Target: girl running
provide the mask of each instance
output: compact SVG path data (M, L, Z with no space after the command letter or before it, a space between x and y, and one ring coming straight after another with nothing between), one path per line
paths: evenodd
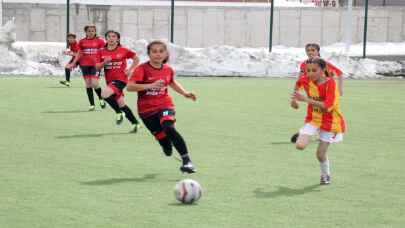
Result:
M304 75L306 74L306 66L308 61L315 58L320 58L320 47L318 44L314 43L308 43L305 47L305 49L308 59L304 61L300 64L300 71L299 78ZM332 77L336 77L338 80L338 86L341 97L343 94L343 72L338 68L332 64L328 62L326 62L326 69L328 73L328 76ZM290 142L295 143L297 139L299 134L297 133L292 136ZM296 101L292 100L291 106L295 108L298 108L298 104Z
M339 142L343 140L343 134L345 131L345 124L343 116L339 108L339 94L338 87L333 77L328 77L327 64L323 59L317 58L311 59L307 62L307 71L306 75L301 76L296 83L296 90L292 95L292 100L296 102L303 102L307 103L307 114L305 120L305 124L300 130L298 138L296 142L296 148L303 151L310 142L310 136L317 134L320 136L320 141L316 153L317 158L320 164L321 174L320 184L322 185L331 183L329 161L326 155L329 144ZM307 96L302 95L298 90L302 89L305 91Z
M71 33L70 32L67 36L67 38L69 46L69 50L65 51L64 54L67 55L72 56L72 57L68 64L70 64L74 61L75 57L79 50L79 45L77 41L76 40L76 35ZM66 86L69 87L71 86L70 81L70 79L71 69L67 67L70 65L66 65L65 68L65 79L64 81L60 81L61 84Z
M96 64L97 69L105 68L104 69L107 86L102 92L102 97L111 107L117 113L116 123L119 124L123 122L123 116L122 112L124 112L127 119L129 120L133 127L132 132L136 133L140 125L130 109L126 104L124 100L124 94L123 90L127 84L129 72L133 71L134 67L138 65L139 59L133 51L121 46L120 41L120 33L111 30L106 32L105 37L107 41L105 48L101 49L99 59L100 62ZM126 69L127 65L127 59L132 59L132 64L128 70Z
M192 173L196 171L190 159L187 147L183 138L175 127L175 114L174 105L171 97L168 93L168 86L178 93L189 99L195 101L197 98L195 94L184 89L182 85L174 79L175 74L173 69L169 65L165 64L168 60L169 56L166 44L160 41L153 41L147 45L147 52L150 60L138 66L134 71L129 81L127 90L130 91L138 92L138 99L137 103L139 115L147 128L155 137L161 146L166 156L172 156L172 146L174 146L182 158L182 165L179 169L183 172Z
M100 49L104 47L105 43L102 39L97 36L96 32L96 28L94 25L84 26L84 30L87 36L79 41L79 52L75 56L75 58L72 63L68 64L66 68L73 69L78 61L82 72L86 87L86 91L88 98L90 104L89 111L95 110L93 88L99 99L100 106L104 109L106 105L101 96L101 89L99 85L99 76L95 66L98 61L99 53Z

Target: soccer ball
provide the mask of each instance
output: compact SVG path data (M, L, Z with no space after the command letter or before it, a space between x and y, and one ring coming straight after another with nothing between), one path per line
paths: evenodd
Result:
M176 199L181 202L185 204L191 204L199 200L202 194L202 189L200 185L197 181L190 179L185 179L178 182L177 183L174 190Z

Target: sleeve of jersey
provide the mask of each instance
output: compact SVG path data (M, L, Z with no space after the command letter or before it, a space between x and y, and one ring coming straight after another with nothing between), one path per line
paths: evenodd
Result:
M174 81L175 73L175 72L173 68L169 68L171 69L171 77L169 83L169 84L173 82Z
M131 59L135 57L136 55L136 53L128 49L126 56L126 58Z
M299 90L303 89L303 80L304 79L300 78L296 81L294 89L295 91L299 91Z
M103 39L99 39L99 47L100 49L104 47L106 43L105 42Z
M330 63L327 63L327 67L329 72L335 72L333 73L337 76L335 77L341 77L343 73L339 68Z
M338 101L338 93L337 86L334 80L330 80L327 85L326 90L326 97L324 103L325 107L329 113L332 110L336 105Z
M305 62L302 62L300 65L300 75L304 74L305 73L305 69L306 65Z
M137 83L138 82L142 82L144 79L144 72L143 67L139 66L137 67L136 67L134 71L129 80L129 81Z

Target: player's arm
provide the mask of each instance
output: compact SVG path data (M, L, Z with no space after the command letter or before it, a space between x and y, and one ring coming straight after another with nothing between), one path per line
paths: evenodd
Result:
M137 55L134 55L132 58L132 63L130 67L126 70L126 74L128 75L132 75L131 74L135 68L139 63L140 61Z
M344 95L343 94L343 79L344 81L343 76L339 76L341 77L338 77L338 85L340 96Z
M79 51L73 54L74 58L72 62L69 64L68 63L66 67L72 69L75 67L81 56L81 51Z
M306 96L302 94L298 91L295 91L292 95L292 100L294 100L307 103L317 107L321 108L321 109L326 111L326 107L325 103L321 101L317 101Z
M160 89L164 87L165 86L165 82L163 80L159 80L152 83L146 84L142 84L135 82L137 81L132 81L130 80L127 85L127 91L132 92L139 92L151 89Z
M169 85L172 89L181 95L185 97L194 101L196 101L197 97L193 92L190 92L184 89L184 88L180 83L175 80L173 80Z
M111 62L111 57L109 56L107 56L103 58L100 57L101 60L102 58L102 61L98 63L96 63L96 68L97 70L101 70L105 65L106 64L110 62Z

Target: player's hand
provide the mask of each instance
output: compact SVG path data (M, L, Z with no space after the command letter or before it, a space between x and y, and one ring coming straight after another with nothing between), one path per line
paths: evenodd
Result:
M108 57L105 57L103 63L104 61L104 64L110 63L112 59L110 56L106 56Z
M149 85L149 89L161 89L165 87L165 81L163 80L159 80L154 82L150 84Z
M65 68L70 69L71 69L71 70L75 68L75 64L69 63L71 64L67 64L65 67Z
M295 109L298 109L299 107L298 102L296 100L292 99L290 103L290 106Z
M297 91L293 93L291 99L292 97L292 100L300 101L302 102L306 102L307 98L307 97L303 95Z
M197 96L192 92L187 92L184 94L184 98L185 97L192 100L192 101L196 101L197 100Z

